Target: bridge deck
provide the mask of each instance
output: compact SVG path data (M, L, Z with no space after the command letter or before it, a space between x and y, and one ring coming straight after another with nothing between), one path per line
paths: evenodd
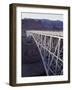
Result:
M54 37L63 38L63 31L49 31L51 30L47 31L40 31L32 30L28 30L27 33L27 35L29 35L33 33L38 34L39 34L47 36Z

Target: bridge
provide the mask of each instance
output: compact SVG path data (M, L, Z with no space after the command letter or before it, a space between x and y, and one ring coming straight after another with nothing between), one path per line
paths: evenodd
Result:
M26 32L27 36L31 36L34 40L37 46L42 60L46 73L47 76L54 75L63 75L63 32L61 31L49 31L51 30L47 31L41 31L29 30L27 31Z

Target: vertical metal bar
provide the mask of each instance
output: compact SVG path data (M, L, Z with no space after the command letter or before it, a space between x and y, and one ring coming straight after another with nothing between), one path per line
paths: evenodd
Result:
M54 56L53 54L50 64L48 65L51 66ZM57 45L56 44L54 55L58 47L58 42Z
M60 39L59 37L58 45L58 49L57 56L58 57L59 57L59 53L60 47ZM58 62L58 58L57 59L56 62L55 72L56 74Z
M42 34L41 36L41 46L42 44Z
M51 51L51 49L52 37L50 37L49 46L49 51ZM48 72L49 70L49 66L50 56L51 54L49 52L48 63L47 62Z
M46 36L44 34L44 47L46 47ZM45 59L46 53L45 55L46 51L44 48L44 61Z

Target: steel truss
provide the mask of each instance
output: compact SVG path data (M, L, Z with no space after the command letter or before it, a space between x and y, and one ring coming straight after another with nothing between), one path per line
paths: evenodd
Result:
M42 59L42 60L46 73L48 76L53 75L62 75L63 73L63 38L59 36L60 37L56 36L58 37L44 35L32 32L30 33L29 31L30 34L33 38L36 43L37 46Z

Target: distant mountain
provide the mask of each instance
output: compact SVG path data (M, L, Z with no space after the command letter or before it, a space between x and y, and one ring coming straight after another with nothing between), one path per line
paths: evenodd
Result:
M57 20L53 21L55 20L43 19L35 19L25 18L23 19L22 20L22 30L47 30L45 31L50 30L63 30L63 21Z

